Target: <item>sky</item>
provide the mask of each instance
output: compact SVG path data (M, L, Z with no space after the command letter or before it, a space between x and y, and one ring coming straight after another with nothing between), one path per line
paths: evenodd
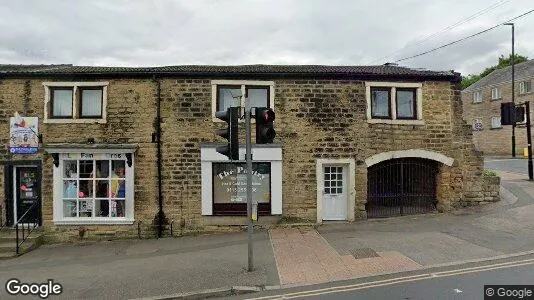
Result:
M281 0L89 0L82 1L58 0L0 0L0 64L52 64L65 63L79 65L120 66L154 66L196 64L222 65L265 64L373 65L396 61L473 34L511 19L534 8L534 0ZM416 58L400 61L398 65L434 70L454 70L464 75L481 72L484 68L496 64L500 54L508 56L511 52L511 26L501 26L491 31L459 43ZM515 21L515 52L534 59L534 12Z

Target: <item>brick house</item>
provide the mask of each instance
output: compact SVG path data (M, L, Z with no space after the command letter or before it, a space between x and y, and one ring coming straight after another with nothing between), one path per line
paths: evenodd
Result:
M416 70L397 66L286 66L260 65L238 66L178 66L149 68L89 67L66 65L0 66L0 191L6 195L2 208L3 219L11 226L35 203L29 215L37 218L49 241L76 239L82 231L90 238L115 238L154 234L154 229L173 222L175 230L191 231L210 230L225 225L241 225L246 223L243 185L244 131L241 126L240 162L232 162L215 151L215 143L221 143L214 131L224 125L214 116L216 111L231 106L266 106L275 109L277 135L274 144L253 146L254 198L259 204L259 223L275 223L283 216L306 219L319 223L330 220L348 220L439 210L446 211L456 207L498 200L498 187L487 187L482 176L482 157L473 147L470 127L463 122L459 87L460 77L457 73ZM39 118L35 136L30 136L39 147L35 154L11 154L10 132L28 125L20 121L30 117Z
M512 90L511 67L500 69L494 71L462 91L462 99L464 115L464 119L467 123L472 125L473 133L473 140L477 149L482 151L487 154L511 154L511 146L512 130L511 126L501 126L500 117L500 106L502 102L508 102L512 101ZM531 60L515 65L515 102L518 103L534 100L534 95L532 92L532 81L534 78L534 60ZM527 147L526 136L526 129L523 123L516 127L516 155L523 156L523 149ZM533 106L531 104L531 113L534 112Z

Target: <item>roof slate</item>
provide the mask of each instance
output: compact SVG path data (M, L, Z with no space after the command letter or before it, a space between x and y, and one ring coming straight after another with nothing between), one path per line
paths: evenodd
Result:
M4 74L7 77L11 76L56 75L103 75L107 74L122 75L197 75L202 75L219 74L226 75L239 74L243 75L250 74L255 74L274 75L278 74L295 75L320 74L324 75L371 76L404 76L437 78L451 80L459 76L459 74L452 71L435 71L416 69L392 65L356 66L303 65L240 65L228 66L206 65L184 65L153 67L113 67L91 66L80 66L63 64L61 65L0 65L0 74Z
M498 85L504 83L511 82L512 78L512 67L510 66L505 68L496 70L481 79L463 90L463 92L469 92L479 90L485 87ZM533 59L515 65L515 81L519 81L523 79L530 78L534 77L534 59Z

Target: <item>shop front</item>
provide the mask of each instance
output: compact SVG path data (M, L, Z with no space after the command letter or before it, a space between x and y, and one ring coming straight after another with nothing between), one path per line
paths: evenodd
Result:
M224 156L216 152L215 145L207 144L201 146L202 199L202 216L246 216L247 212L246 186L247 182L247 169L244 159L245 149L240 149L240 161L230 161ZM259 216L282 215L282 149L278 146L256 148L252 150L254 161L252 165L252 200L257 206Z

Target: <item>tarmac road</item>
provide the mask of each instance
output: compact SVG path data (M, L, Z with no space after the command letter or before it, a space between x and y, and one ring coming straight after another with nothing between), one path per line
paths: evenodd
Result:
M528 255L512 259L498 260L460 265L451 268L438 268L418 273L413 272L397 274L393 277L386 276L373 278L372 280L356 280L275 291L271 291L252 295L236 297L241 298L262 300L277 299L394 299L484 299L484 293L491 295L506 293L504 289L485 287L483 285L530 285L527 290L519 289L517 295L527 295L531 293L530 298L525 297L521 299L532 299L534 294L534 255Z

